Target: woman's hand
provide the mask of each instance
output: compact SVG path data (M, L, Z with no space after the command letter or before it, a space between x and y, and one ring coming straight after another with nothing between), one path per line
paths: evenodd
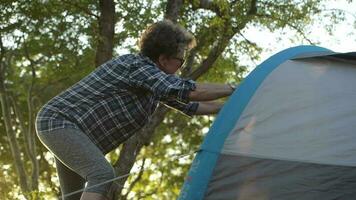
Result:
M189 95L189 100L192 101L210 101L229 96L234 92L235 88L230 84L223 84L205 83L198 83L196 84L196 88L195 90L190 92Z

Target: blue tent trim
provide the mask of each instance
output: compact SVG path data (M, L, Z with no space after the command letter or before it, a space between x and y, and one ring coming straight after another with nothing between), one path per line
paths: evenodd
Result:
M237 121L252 97L258 88L268 75L277 67L284 62L297 56L302 54L316 52L332 52L329 50L321 47L313 46L302 46L293 47L282 51L274 55L256 67L256 69L251 72L240 85L237 91L232 95L218 115L212 126L206 136L200 150L197 154L193 162L178 199L183 200L198 200L203 199L207 186L225 141L225 140L234 127Z

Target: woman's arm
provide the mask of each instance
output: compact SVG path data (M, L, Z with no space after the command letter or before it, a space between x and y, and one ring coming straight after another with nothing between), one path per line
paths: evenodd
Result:
M219 112L223 105L223 103L211 101L207 102L199 102L199 105L195 114L196 115L204 115L215 114Z
M189 100L192 101L209 101L229 96L233 93L234 89L234 88L227 84L222 84L204 83L196 83L196 88L195 90L190 92L189 95Z

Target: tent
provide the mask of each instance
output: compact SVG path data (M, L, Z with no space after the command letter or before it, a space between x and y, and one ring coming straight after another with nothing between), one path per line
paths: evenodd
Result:
M214 200L297 199L356 199L356 193L356 53L336 53L324 48L313 46L299 46L284 50L274 55L265 61L249 74L226 103L216 118L193 162L180 194L179 200L198 200L203 199Z

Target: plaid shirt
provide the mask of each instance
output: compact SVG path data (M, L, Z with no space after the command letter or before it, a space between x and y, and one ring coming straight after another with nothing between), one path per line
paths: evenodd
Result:
M51 100L43 106L37 115L36 122L36 131L43 133L62 128L74 128L82 130L104 153L111 151L130 137L147 123L160 102L177 109L188 115L193 115L196 111L198 106L197 102L188 102L188 95L190 91L195 89L195 82L191 80L186 80L174 75L164 73L148 58L140 54L128 54L116 58L103 64L87 76Z

